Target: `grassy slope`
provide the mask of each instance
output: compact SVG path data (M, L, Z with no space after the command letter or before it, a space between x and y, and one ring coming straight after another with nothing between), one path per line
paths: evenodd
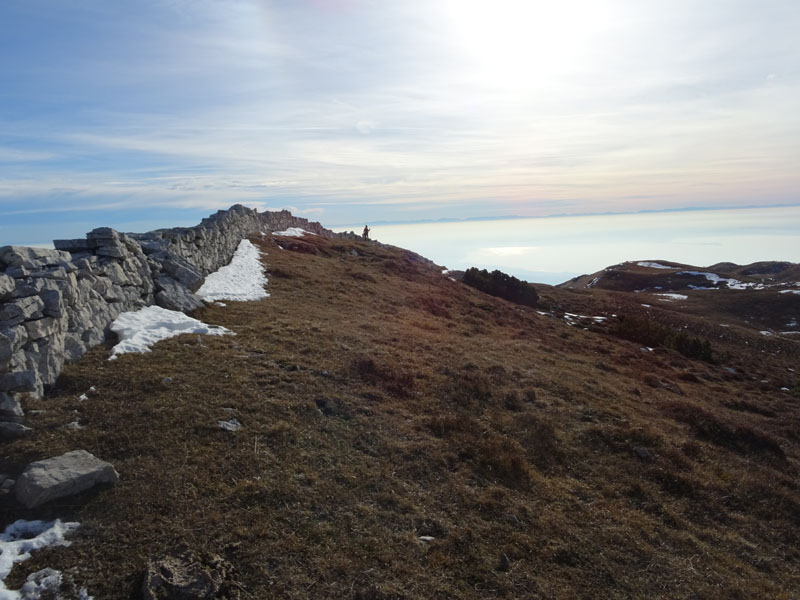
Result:
M260 302L208 307L195 316L236 330L237 337L184 336L158 344L152 353L107 362L108 350L100 347L66 370L53 394L31 406L44 412L29 417L37 436L3 446L6 469L16 475L27 462L82 447L115 464L121 483L28 511L1 499L2 519L62 517L84 524L71 547L45 551L24 564L25 573L47 565L68 570L98 598L135 598L147 558L183 544L223 555L237 567L243 598L789 598L798 596L800 501L797 482L799 397L777 391L776 382L798 385L787 366L797 363L797 353L753 352L740 344L724 348L743 375L667 352L642 352L638 345L574 327L457 284L402 252L367 243L289 240L294 252L267 245L271 297ZM624 300L610 292L582 295L554 289L542 293L546 303L610 309ZM215 425L234 414L244 425L243 430L228 434ZM64 429L78 415L86 430ZM92 385L98 390L85 401L76 399ZM11 584L24 577L18 568Z

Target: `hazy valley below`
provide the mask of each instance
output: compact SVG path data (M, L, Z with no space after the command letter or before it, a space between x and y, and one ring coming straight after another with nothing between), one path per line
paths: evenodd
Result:
M464 269L471 266L501 270L530 282L558 284L578 275L595 272L610 265L633 260L660 259L701 266L727 261L743 264L768 260L800 261L800 205L774 208L682 211L609 215L527 218L374 225L372 236L380 241L413 250L451 269ZM361 231L364 223L335 229Z

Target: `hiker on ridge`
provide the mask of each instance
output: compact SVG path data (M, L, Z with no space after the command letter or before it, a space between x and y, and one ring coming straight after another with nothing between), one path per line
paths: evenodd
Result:
M369 241L369 234L370 230L368 226L366 224L363 231L363 238L365 241Z

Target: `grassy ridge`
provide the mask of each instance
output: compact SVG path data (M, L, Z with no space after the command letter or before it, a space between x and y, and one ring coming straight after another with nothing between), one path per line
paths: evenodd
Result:
M43 552L24 564L25 573L46 566L61 568L98 598L135 598L147 559L182 544L226 557L234 566L241 598L793 598L798 590L800 504L797 481L798 399L776 389L795 380L787 369L798 357L736 348L736 373L668 350L641 352L640 344L576 328L452 281L405 251L364 243L305 238L281 242L287 250L262 242L270 272L268 300L204 308L197 317L235 330L236 337L184 336L160 343L152 353L107 362L108 351L100 347L66 370L53 394L32 406L36 437L4 446L8 472L17 473L28 461L82 447L117 466L120 484L25 512L7 498L0 500L3 519L62 517L84 524L72 546ZM616 296L583 294L584 312L621 302ZM218 429L217 421L235 416L245 426L235 434ZM571 303L571 294L553 289L545 293L549 305ZM77 417L87 428L75 431L63 426ZM77 397L92 385L98 391L82 402ZM25 574L17 568L9 583L18 585Z

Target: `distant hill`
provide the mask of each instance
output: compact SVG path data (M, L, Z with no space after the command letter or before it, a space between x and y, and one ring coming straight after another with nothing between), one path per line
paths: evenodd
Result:
M698 289L730 289L745 290L774 289L778 291L795 288L800 290L800 264L774 261L753 263L745 266L725 262L707 267L700 267L662 260L648 260L627 262L611 266L593 274L577 276L559 286L576 289L595 288L622 291L635 292L660 290L665 291L678 291Z

